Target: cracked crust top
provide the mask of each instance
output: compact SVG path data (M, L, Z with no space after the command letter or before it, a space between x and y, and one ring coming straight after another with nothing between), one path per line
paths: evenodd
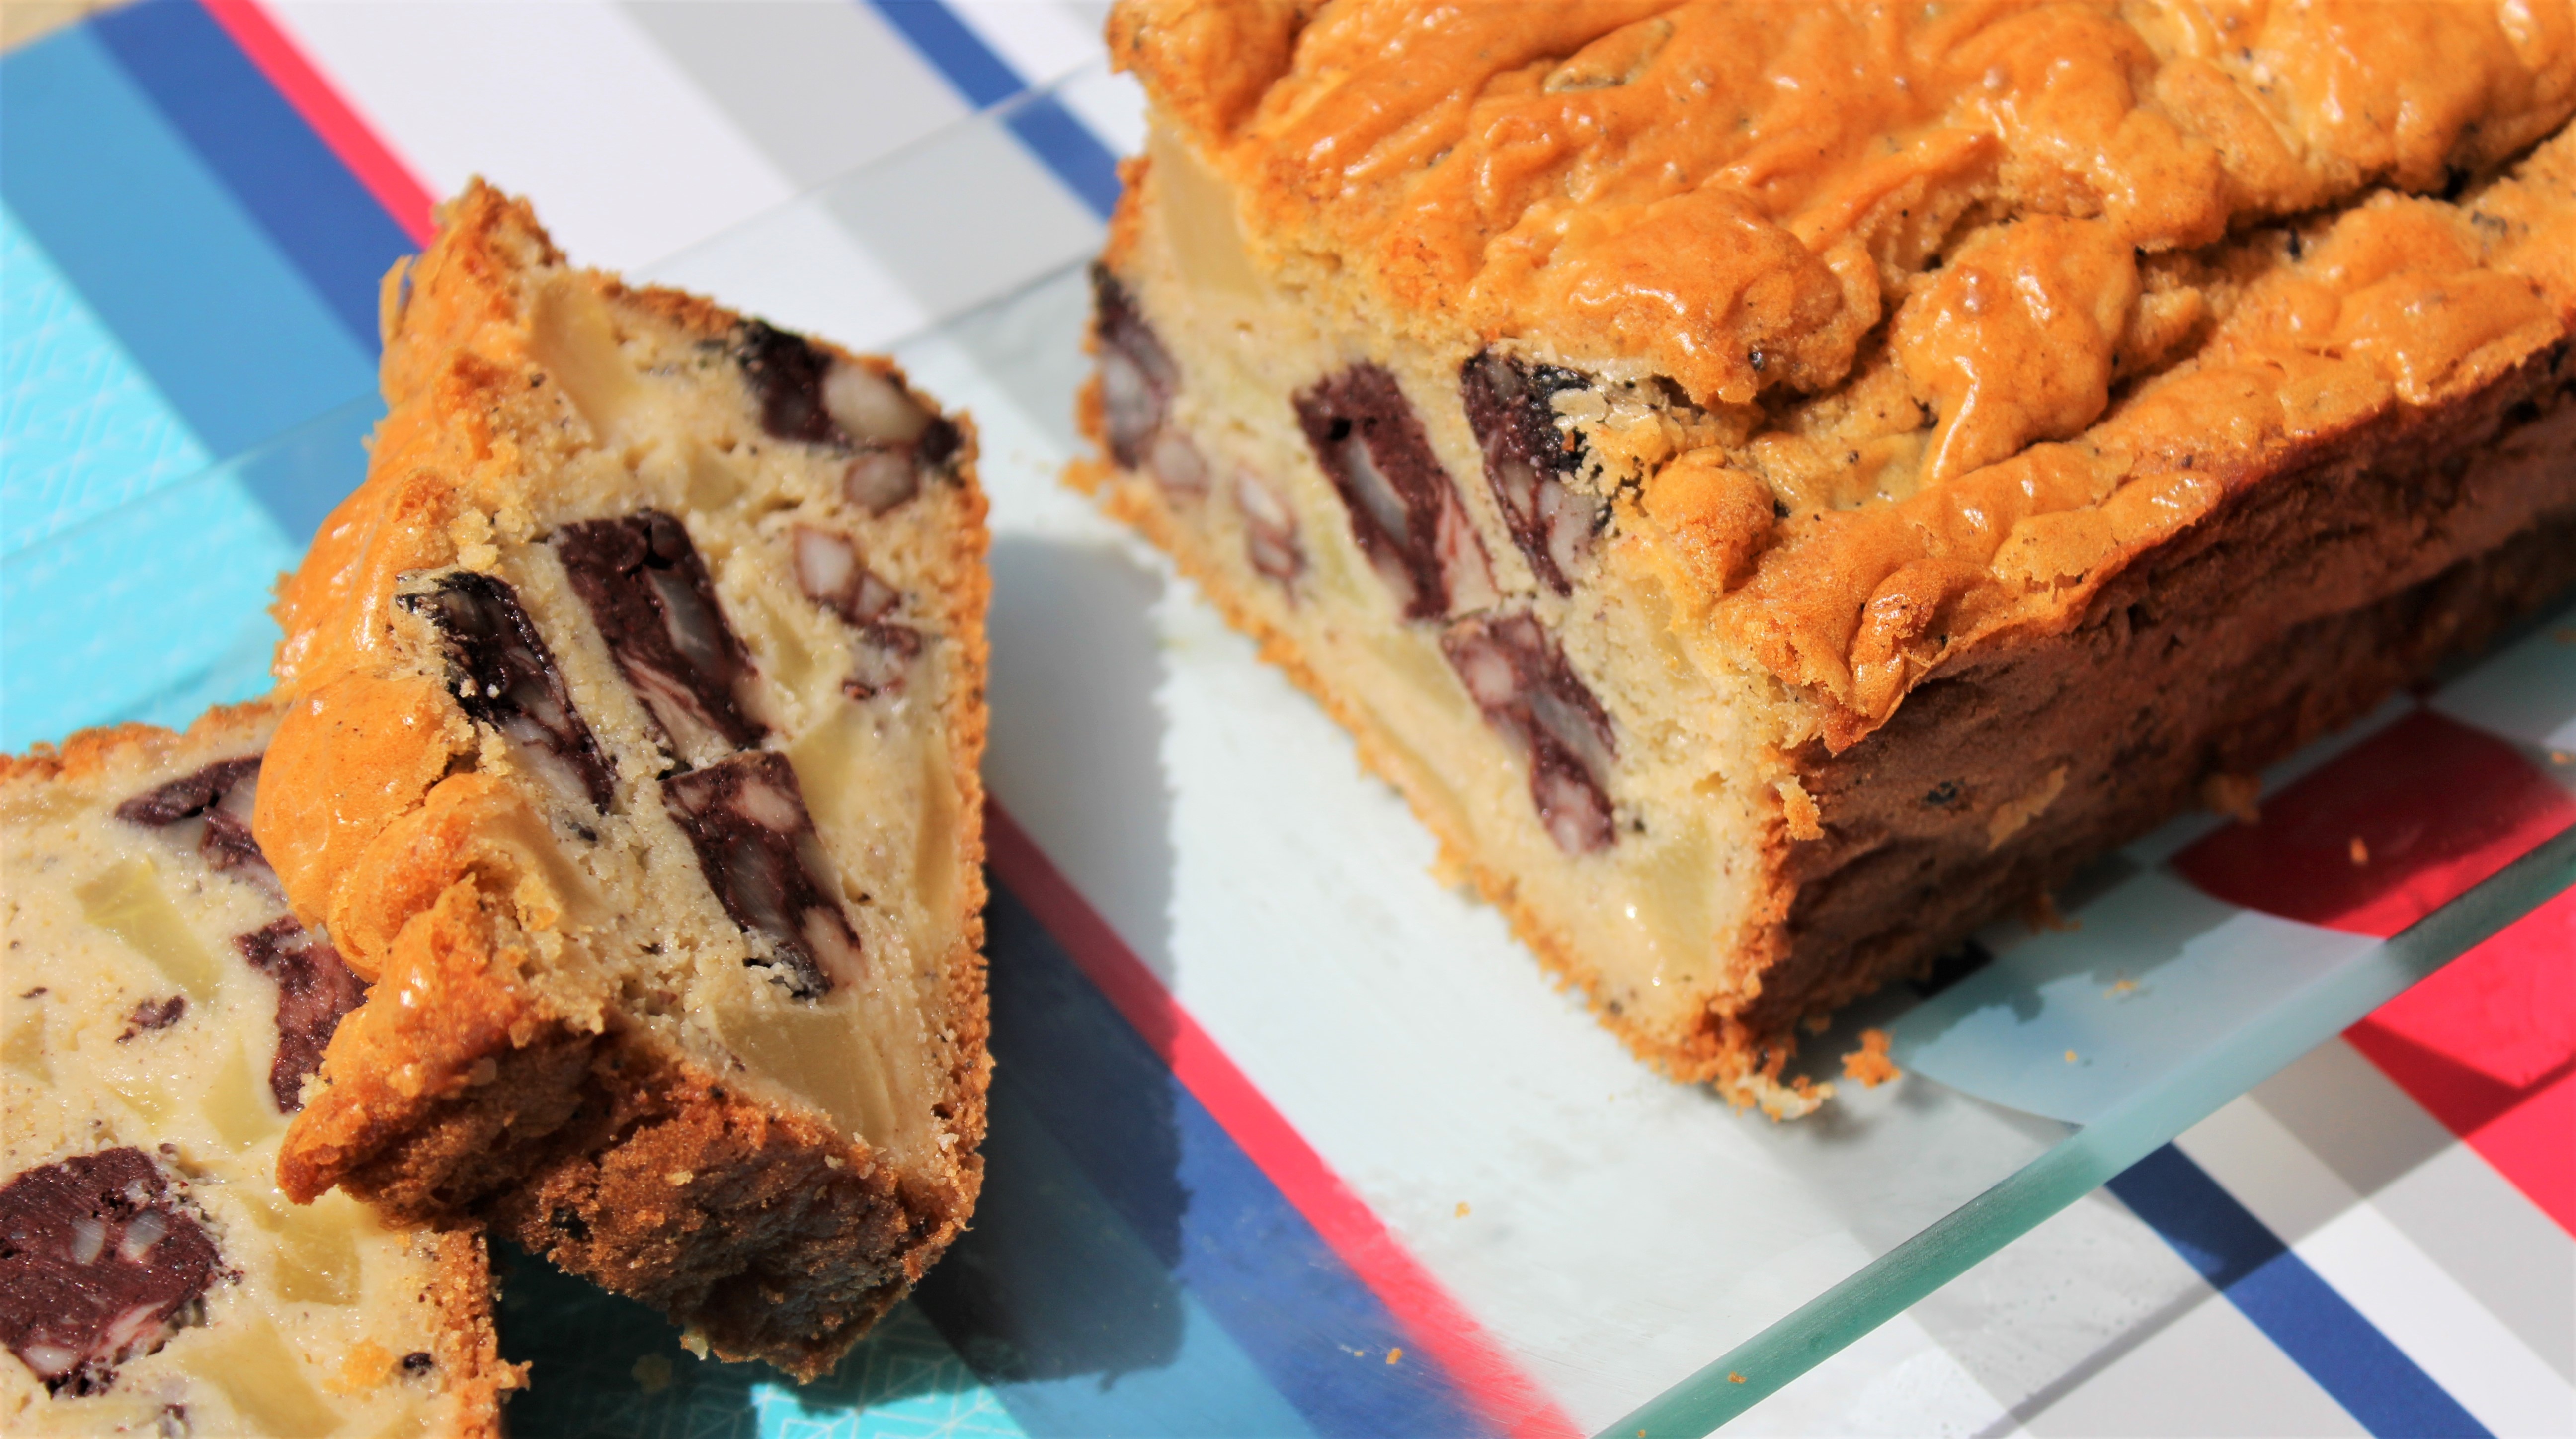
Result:
M1674 392L1621 524L1664 548L1687 619L1819 702L1822 735L1839 750L1884 724L1913 687L1986 651L2066 628L2110 579L2254 478L2395 408L2430 408L2476 391L2576 328L2576 161L2561 130L2576 105L2576 12L2568 5L1769 5L1710 0L1425 6L1400 0L1122 0L1109 25L1113 62L1140 77L1155 105L1166 196L1214 195L1184 222L1186 252L1240 251L1243 274L1300 290L1357 330L1402 334L1442 355L1496 346L1617 380L1658 380ZM1110 264L1133 242L1133 216L1113 230Z

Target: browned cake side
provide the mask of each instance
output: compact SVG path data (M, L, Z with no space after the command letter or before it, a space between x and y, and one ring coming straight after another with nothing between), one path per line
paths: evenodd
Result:
M2102 851L2350 717L2575 581L2576 425L2567 415L2576 280L2576 10L2544 7L1800 6L1577 0L1545 7L1124 0L1110 22L1112 57L1144 81L1152 124L1097 274L1096 383L1081 418L1102 452L1073 476L1156 542L1344 724L1517 931L1647 1059L1781 1116L1811 1109L1822 1091L1780 1078L1800 1023L1920 965Z
M256 822L300 913L327 929L376 988L335 1037L312 1102L287 1138L280 1182L299 1199L339 1186L396 1216L476 1216L561 1266L670 1312L715 1351L817 1376L911 1286L965 1224L979 1187L987 1058L980 954L985 535L971 429L927 406L893 370L683 296L568 267L523 205L477 185L448 206L429 252L387 281L386 418L363 487L334 514L282 596L279 671L289 697Z

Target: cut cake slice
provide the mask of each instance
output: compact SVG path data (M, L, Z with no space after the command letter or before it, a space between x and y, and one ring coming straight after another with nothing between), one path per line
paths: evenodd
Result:
M1082 416L1101 453L1073 476L1154 541L1339 720L1517 930L1644 1057L1782 1115L1811 1109L1822 1093L1783 1074L1799 1025L1934 958L2205 792L2240 801L2250 774L2576 581L2576 138L2576 40L2566 6L2313 7L1630 4L1519 6L1122 0L1109 21L1112 59L1144 82L1151 122L1096 275L1096 378Z
M519 1378L495 1353L488 1265L480 1229L391 1226L344 1196L299 1208L275 1188L279 1144L325 1043L362 988L330 948L294 920L251 837L249 818L276 709L266 704L212 712L183 735L140 726L84 733L24 757L0 757L0 868L8 875L0 975L0 1333L0 1429L12 1434L499 1434L499 1401Z
M971 430L912 391L888 362L852 356L697 299L567 267L527 208L478 182L442 210L437 239L385 285L384 419L364 485L335 512L282 592L278 672L288 698L255 823L297 909L378 985L325 1055L318 1090L286 1139L281 1181L299 1199L338 1187L400 1216L474 1216L572 1272L665 1310L716 1351L818 1376L911 1286L966 1222L978 1190L988 1062L980 945L986 531Z

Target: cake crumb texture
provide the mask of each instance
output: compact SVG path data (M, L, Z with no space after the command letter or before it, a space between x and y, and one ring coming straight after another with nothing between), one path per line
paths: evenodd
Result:
M273 1182L281 1135L302 1105L319 1050L362 991L329 944L293 920L247 821L278 707L259 703L210 712L183 734L137 725L85 732L0 762L0 865L9 878L0 936L0 1229L0 1431L31 1434L365 1432L498 1437L501 1401L525 1376L498 1356L488 1258L481 1227L389 1224L343 1196L300 1209Z

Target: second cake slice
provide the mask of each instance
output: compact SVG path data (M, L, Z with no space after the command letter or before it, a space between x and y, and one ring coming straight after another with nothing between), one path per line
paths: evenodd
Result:
M526 207L478 184L444 209L438 240L386 286L385 419L364 487L333 515L282 596L279 675L292 699L268 758L255 826L294 903L376 987L341 1029L284 1150L282 1184L301 1199L337 1186L406 1218L471 1213L572 1271L667 1310L718 1352L819 1375L963 1228L979 1186L987 1066L980 948L985 528L969 430L912 393L897 372L681 295L567 267Z

